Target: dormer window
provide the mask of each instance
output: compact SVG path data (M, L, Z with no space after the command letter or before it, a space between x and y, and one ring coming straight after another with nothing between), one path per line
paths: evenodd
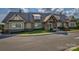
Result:
M41 15L39 14L33 14L35 20L36 19L41 19Z

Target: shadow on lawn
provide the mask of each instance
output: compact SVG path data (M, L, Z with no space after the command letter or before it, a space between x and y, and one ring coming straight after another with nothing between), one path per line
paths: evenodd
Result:
M0 32L0 39L1 39L12 37L17 35L15 34L1 34Z

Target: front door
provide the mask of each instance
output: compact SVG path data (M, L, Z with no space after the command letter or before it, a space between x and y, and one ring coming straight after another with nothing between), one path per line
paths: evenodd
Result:
M49 23L49 31L56 31L57 27L57 24L55 23Z
M49 23L49 31L52 31L53 29L53 24L51 23Z

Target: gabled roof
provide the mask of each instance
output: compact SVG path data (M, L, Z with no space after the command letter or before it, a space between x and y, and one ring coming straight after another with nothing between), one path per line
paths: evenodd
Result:
M48 15L50 16L45 17L44 21L45 23L48 19L49 21L49 18L53 15Z
M14 15L16 15L16 14L22 17L25 21L30 22L33 20L33 14L40 14L42 18L41 20L45 19L44 18L50 14L51 13L25 13L21 12L23 13L15 12L10 12L3 20L2 22L5 23Z
M52 16L54 16L55 17L57 21L65 21L69 18L65 15L61 15L57 14L52 14L48 15L46 18L45 16L44 22L45 22Z
M8 21L13 15L19 15L20 16L25 20L29 21L28 18L28 12L27 14L25 13L14 12L10 12L4 19L2 22L4 23Z
M61 15L48 13L26 13L20 12L22 13L18 12L11 12L4 18L5 19L1 22L6 23L13 15L17 15L16 14L20 16L27 22L32 22L33 18L33 14L40 14L42 19L39 20L43 21L45 21L51 16L49 15L54 15L57 19L58 20L65 20L67 17L65 15Z

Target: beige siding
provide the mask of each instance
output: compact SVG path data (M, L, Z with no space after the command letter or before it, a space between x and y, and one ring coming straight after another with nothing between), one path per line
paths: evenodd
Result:
M7 29L9 29L9 24L7 22L4 26L5 31Z
M61 22L57 22L57 27L61 27L62 25L62 23Z
M48 31L49 30L48 25L46 22L44 25L45 30Z
M32 28L32 24L30 23L26 23L26 29L31 29Z

